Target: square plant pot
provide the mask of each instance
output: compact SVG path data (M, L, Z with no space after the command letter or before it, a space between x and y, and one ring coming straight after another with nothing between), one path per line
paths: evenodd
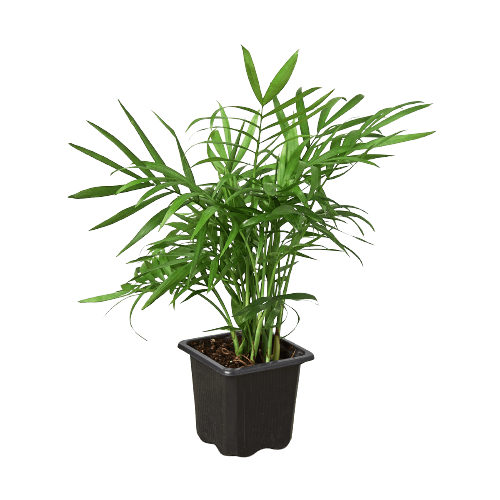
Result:
M202 441L215 445L222 455L247 457L264 448L277 449L284 449L291 441L297 391L301 364L314 359L313 353L289 341L282 339L282 346L288 350L295 349L294 357L240 368L227 368L201 353L189 345L193 341L231 337L226 333L190 339L179 342L178 347L190 355L191 363L197 432Z

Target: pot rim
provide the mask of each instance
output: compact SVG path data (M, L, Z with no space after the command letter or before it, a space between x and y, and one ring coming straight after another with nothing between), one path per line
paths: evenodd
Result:
M314 359L314 355L309 351L288 340L283 340L296 349L297 357L257 364L249 367L227 368L187 344L193 341L215 338L227 338L231 336L227 332L221 334L211 335L183 340L178 343L178 348L187 353L192 357L215 370L217 372L224 376L237 376L248 375L253 373L295 365L301 364Z

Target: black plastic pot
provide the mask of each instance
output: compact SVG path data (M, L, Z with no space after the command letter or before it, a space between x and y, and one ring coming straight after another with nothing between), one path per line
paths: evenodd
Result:
M179 342L178 348L190 354L193 383L197 432L202 441L216 445L220 453L227 456L249 457L263 448L284 449L291 441L298 383L301 363L315 359L312 353L289 341L281 340L285 348L295 350L293 358L234 369L226 368L187 344L197 340L228 337L227 333L190 339Z

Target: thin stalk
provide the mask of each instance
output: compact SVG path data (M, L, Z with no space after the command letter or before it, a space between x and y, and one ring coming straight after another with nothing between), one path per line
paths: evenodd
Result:
M258 320L255 338L252 348L251 356L250 360L255 361L256 354L258 351L263 322L264 320L264 311L262 311L262 312L258 314Z
M263 107L262 105L260 112L260 119L258 129L258 136L255 154L254 158L253 173L253 180L252 187L256 186L255 185L256 174L257 166L257 161L259 153L261 133L262 131L262 123L263 119L262 117ZM251 204L254 209L257 206L258 198L254 197Z
M279 329L278 331L274 337L274 349L272 357L273 362L274 361L278 361L280 358L280 342Z
M286 294L287 292L289 282L291 275L291 271L292 271L296 256L296 252L294 252L293 255L291 263L291 267L288 269L288 273L286 278L285 279L284 284L285 286L284 287L283 294Z
M225 314L226 313L228 325L233 326L231 321L230 316L221 297L215 288L211 289L216 296L224 310ZM233 342L236 353L238 351L239 345L237 337L235 332L231 330L231 335Z

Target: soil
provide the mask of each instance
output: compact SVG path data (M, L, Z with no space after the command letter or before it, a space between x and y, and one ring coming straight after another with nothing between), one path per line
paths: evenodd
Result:
M223 338L216 338L193 341L189 345L218 363L227 368L237 368L249 366L265 362L260 348L256 357L255 363L251 361L249 355L244 355L236 356L232 338L230 336ZM295 356L295 349L288 345L287 343L280 339L280 359L288 359ZM241 337L237 337L240 344L241 342Z

